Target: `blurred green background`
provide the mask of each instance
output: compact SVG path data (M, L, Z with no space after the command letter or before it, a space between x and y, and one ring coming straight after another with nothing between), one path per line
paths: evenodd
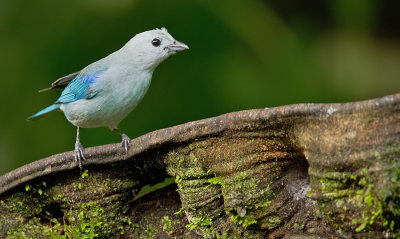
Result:
M27 163L58 153L74 149L76 128L68 123L61 112L53 113L41 120L27 123L26 117L53 103L62 91L56 91L38 94L37 90L47 87L57 78L78 70L118 49L137 33L165 26L174 37L190 46L190 50L173 56L159 66L153 76L152 84L145 98L132 114L121 123L120 128L132 138L154 130L234 111L307 102L319 103L363 100L400 92L400 26L398 1L358 0L276 0L272 1L250 0L237 1L177 0L113 0L32 1L20 0L0 0L0 107L1 111L0 158L0 175ZM106 128L82 129L81 141L84 147L119 142L120 137Z

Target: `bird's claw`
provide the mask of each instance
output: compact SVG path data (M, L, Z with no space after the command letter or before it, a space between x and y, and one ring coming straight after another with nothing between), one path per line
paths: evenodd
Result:
M126 154L127 152L129 147L130 139L126 134L122 134L122 138L121 145L125 150Z
M75 160L78 164L80 169L82 170L82 160L86 160L85 156L84 155L84 151L83 147L78 140L75 145Z

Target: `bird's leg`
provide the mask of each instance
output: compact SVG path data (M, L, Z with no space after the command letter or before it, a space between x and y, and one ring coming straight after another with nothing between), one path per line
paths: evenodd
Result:
M127 154L127 152L129 147L130 139L129 137L117 128L112 128L112 130L120 135L121 135L122 138L121 145L125 150Z
M77 127L77 134L75 146L75 161L78 162L79 167L82 171L82 160L86 160L84 156L84 150L80 142L80 127Z

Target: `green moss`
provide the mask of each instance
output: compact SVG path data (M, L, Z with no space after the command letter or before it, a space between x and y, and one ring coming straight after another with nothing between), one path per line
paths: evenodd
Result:
M184 213L184 212L183 208L180 208L179 211L175 212L174 211L174 215L183 215Z
M48 204L47 195L45 189L47 185L45 181L34 185L24 185L25 192L18 192L11 195L4 200L2 204L8 212L0 216L0 224L4 223L8 224L14 221L14 226L7 231L8 238L36 238L44 236L50 236L56 233L60 226L56 219L50 218L49 224L55 224L49 227L48 225L41 222L41 217L45 216L49 217L50 213L44 208ZM26 216L31 217L26 221Z
M88 170L87 169L85 170L81 173L81 178L83 179L87 177L88 177Z
M213 185L219 185L223 188L225 188L225 184L222 178L220 177L214 176L216 177L210 178L209 177L208 182Z
M353 175L346 173L326 173L327 177L320 179L320 189L322 194L329 199L334 201L334 204L329 203L330 207L324 204L320 203L320 207L327 211L332 211L332 205L335 211L339 209L346 211L350 209L355 212L351 221L355 227L353 231L358 232L364 231L368 225L374 224L377 219L381 221L383 212L382 208L382 204L376 197L374 193L374 184L368 180L371 176L367 168L363 168L358 175ZM343 222L346 218L335 215L334 217L341 220Z
M312 198L312 191L311 187L310 187L306 194L306 195L308 198Z
M257 223L257 220L248 216L243 217L243 218L238 215L230 215L230 220L237 225L243 226L246 230L248 227Z
M320 175L319 182L319 190L322 195L324 200L319 200L319 206L331 219L338 228L347 220L351 222L353 231L357 233L366 232L382 227L389 232L394 237L399 234L400 222L400 186L400 162L399 158L400 148L398 143L389 143L385 150L371 150L371 157L375 163L377 159L383 164L379 168L386 170L369 170L370 166L365 167L353 173L333 172L324 172L320 174L317 172L312 172L313 175ZM350 212L351 216L344 216L349 214ZM317 178L313 177L312 181Z
M26 222L20 222L18 226L10 229L7 233L7 238L13 239L14 238L23 238L23 239L27 238L31 239L38 238L46 238L59 239L66 238L65 235L59 235L59 231L63 229L57 219L51 219L50 225L43 225L38 217L33 217L32 219Z
M210 217L201 213L200 212L199 216L193 217L190 222L185 227L191 231L196 230L200 230L202 233L204 238L208 239L209 238L214 238L218 235L219 237L219 235L216 230L212 225L214 220Z
M43 182L34 186L26 185L25 187L26 193L19 192L12 195L8 198L5 201L7 205L11 205L11 210L19 214L30 214L37 215L41 213L44 207L47 203L47 194L43 193L43 189L47 183Z
M2 199L0 219L0 227L6 226L11 227L8 231L8 238L60 238L56 235L62 234L63 238L108 238L115 235L124 233L131 230L132 224L128 218L123 215L123 212L127 210L124 206L124 202L127 189L134 187L137 183L128 178L116 178L105 180L102 173L91 174L86 170L77 178L69 179L65 182L50 186L43 182L32 185L28 184L23 187L23 192L19 192L11 194L7 197ZM58 218L53 217L54 210ZM99 200L93 200L93 198L102 198Z
M158 231L157 227L154 226L150 224L146 225L144 232L146 233L140 235L139 238L140 239L154 239L156 236L158 232Z
M197 228L203 229L208 227L212 225L212 218L202 215L198 217L193 217L189 224L186 225L186 228L190 229L188 230L193 230Z
M110 235L114 234L113 228L123 229L124 226L123 219L119 218L113 221L106 215L104 209L100 206L98 202L89 202L87 203L78 203L78 210L71 211L67 211L64 217L59 219L55 218L51 218L51 214L41 208L44 214L44 215L37 214L31 219L26 222L23 220L19 220L18 226L11 228L8 232L8 236L11 238L40 238L44 237L57 238L66 238L57 236L61 230L69 238L96 238L100 236ZM46 218L46 214L49 218L49 222L43 222L43 216ZM63 200L62 195L60 194L56 196L57 200ZM60 225L66 221L70 222L68 224ZM33 211L39 212L38 208Z
M293 226L294 230L299 231L303 230L305 228L305 224L300 222L299 221L298 223L296 219L296 223L295 222Z
M79 211L77 220L80 222L74 225L76 226L65 226L65 233L72 238L91 238L98 237L100 233L102 233L103 228L107 222L107 218L104 213L104 208L100 207L98 202L91 202L87 203L79 203ZM72 215L68 218L72 221L76 220Z
M400 142L390 142L390 141L386 143L385 154L389 156L398 156L399 153L400 155Z
M269 213L269 209L272 202L270 199L274 197L274 193L269 189L269 185L261 184L259 180L254 177L250 177L246 172L240 172L232 178L225 180L226 187L222 188L223 194L225 199L234 202L224 211L229 215L232 222L239 226L241 226L245 229L252 227L260 226L263 228L275 227L281 223L280 218L264 217ZM237 196L241 198L241 200L236 200ZM259 222L259 218L264 218Z
M164 216L161 220L161 224L163 225L163 231L168 233L169 234L173 233L176 229L176 226L180 224L180 221L178 220L171 220L168 216Z
M360 232L364 230L365 230L368 225L372 225L378 217L382 217L383 214L382 203L376 200L373 193L373 185L369 184L365 190L362 190L358 191L360 197L357 197L357 205L364 210L362 212L362 217L353 220L353 224L358 225L358 226L355 230L356 232Z
M265 229L278 226L284 222L278 217L267 217L273 213L271 206L273 198L278 196L270 189L268 182L281 178L284 174L279 167L280 163L278 157L271 158L271 151L284 150L286 146L279 137L283 135L277 130L273 139L253 138L227 139L232 141L228 143L226 138L213 138L205 140L200 140L170 152L165 159L167 166L167 172L175 177L183 208L190 219L189 228L195 230L200 230L198 225L200 221L206 221L203 215L209 215L211 225L202 230L205 236L205 231L216 238L229 235L245 235L250 228L258 229L262 220ZM274 164L273 174L260 179L260 175L267 170L271 170L271 166L259 162L260 158L267 160ZM228 231L220 234L213 234L216 230L212 228L227 224ZM254 168L249 169L248 165L255 164ZM221 204L227 209L225 214Z

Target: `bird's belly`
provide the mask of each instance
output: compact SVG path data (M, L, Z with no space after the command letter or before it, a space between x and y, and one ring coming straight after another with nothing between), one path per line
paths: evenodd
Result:
M107 126L112 128L117 127L120 122L136 107L143 97L147 90L149 85L138 84L129 91L116 91L106 94L101 94L91 99L84 99L61 105L61 109L69 121L76 126L87 128L91 128Z

